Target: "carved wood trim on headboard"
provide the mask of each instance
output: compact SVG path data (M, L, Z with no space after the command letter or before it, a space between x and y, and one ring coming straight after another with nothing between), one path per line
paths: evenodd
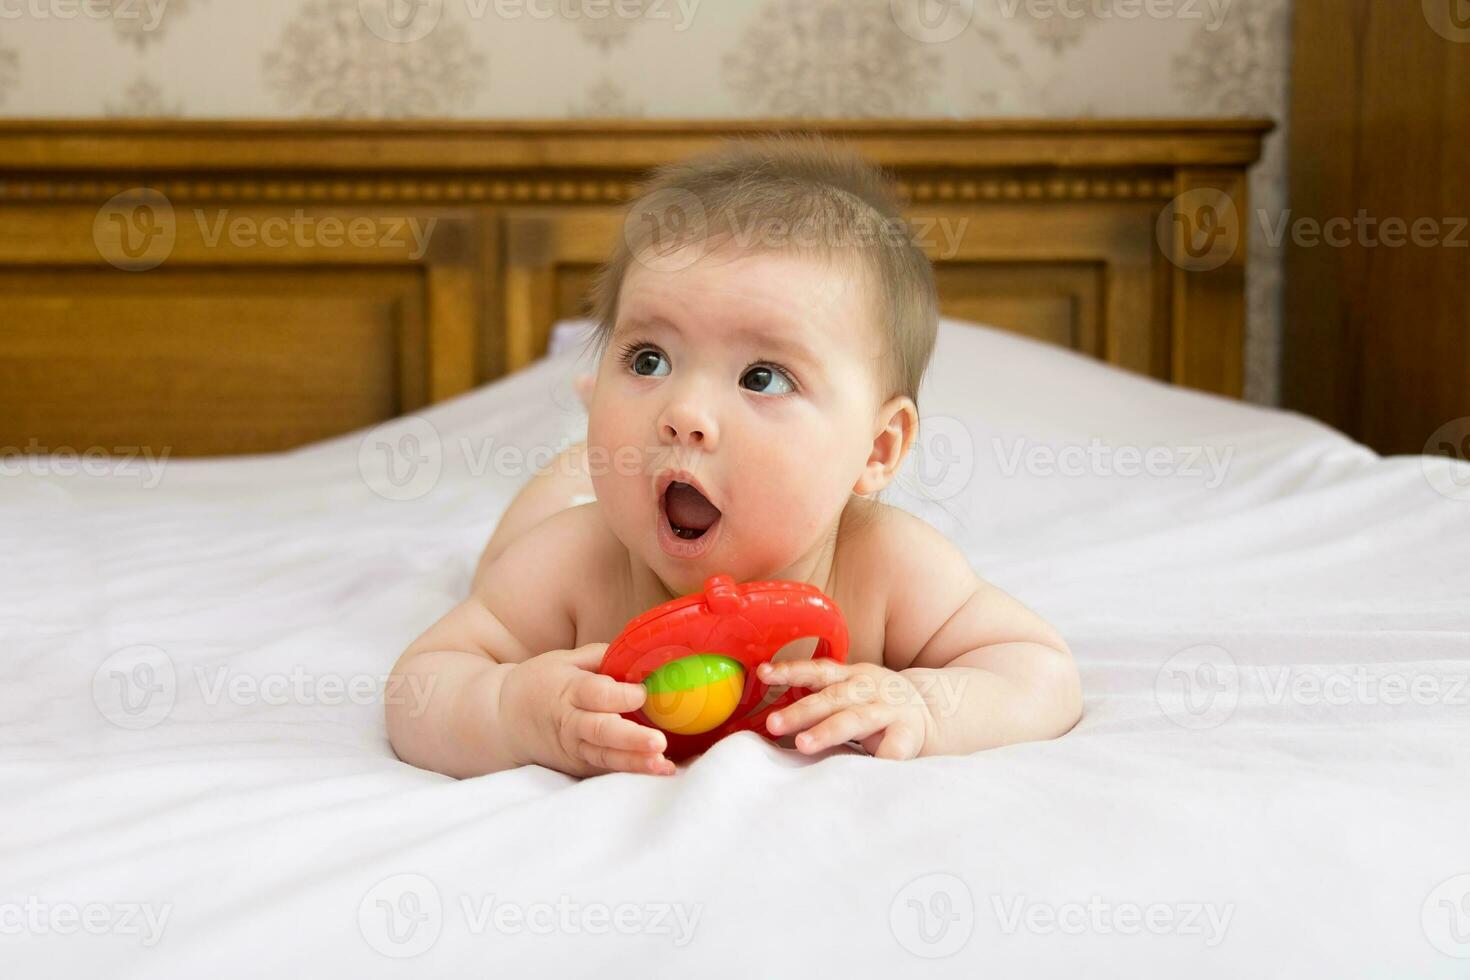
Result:
M1232 395L1241 392L1243 362L1246 175L1271 124L1262 120L1122 121L834 121L830 120L411 122L118 122L0 121L0 290L11 320L0 328L0 444L166 443L177 455L282 448L437 401L524 365L542 352L552 319L579 313L581 289L620 226L620 209L649 167L688 156L730 136L801 131L844 140L894 174L915 218L948 222L963 233L931 248L947 313L1015 329L1165 380ZM433 231L420 250L387 244L393 224L432 221ZM136 232L164 253L158 263L129 257L122 236ZM320 234L333 221L379 229L375 241ZM259 233L293 220L313 228L311 241L289 231L274 245ZM306 379L337 378L325 393L301 391ZM118 357L132 357L126 378L109 369ZM252 235L219 234L239 220Z

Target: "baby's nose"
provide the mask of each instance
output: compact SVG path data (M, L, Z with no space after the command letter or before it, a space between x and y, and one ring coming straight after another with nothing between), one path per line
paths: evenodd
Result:
M706 451L713 451L717 442L717 428L712 415L701 406L681 402L669 406L659 421L660 440L666 444L700 448Z
M671 424L665 423L663 427L665 438L670 441L681 441L696 445L703 445L707 439L703 428L686 428L682 431Z

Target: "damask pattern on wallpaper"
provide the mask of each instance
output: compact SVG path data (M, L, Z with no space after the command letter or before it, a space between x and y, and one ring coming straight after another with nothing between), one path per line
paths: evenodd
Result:
M255 0L23 0L20 16L0 16L0 113L11 115L145 117L234 116L358 117L889 117L1260 115L1282 122L1252 178L1252 204L1259 214L1278 214L1285 205L1284 129L1288 81L1290 0L1021 0L914 0L958 18L940 35L915 30L894 13L906 0ZM1269 221L1252 221L1247 397L1275 401L1282 257L1264 238ZM89 13L63 18L62 9L79 7Z

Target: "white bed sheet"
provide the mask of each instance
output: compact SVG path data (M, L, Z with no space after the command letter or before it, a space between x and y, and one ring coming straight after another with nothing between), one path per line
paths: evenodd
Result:
M748 734L727 740L669 780L619 775L580 781L538 767L459 782L396 761L371 692L404 645L464 593L480 546L524 477L510 452L560 446L582 432L571 351L395 427L269 458L167 463L158 482L141 466L103 476L22 473L0 479L0 973L15 977L231 977L750 976L1467 976L1470 952L1470 569L1470 504L1434 490L1470 475L1446 460L1384 458L1302 417L1177 390L990 330L946 322L924 398L927 496L891 495L959 542L980 571L1055 621L1078 654L1087 697L1084 721L1066 738L961 757L885 763L844 748L807 761ZM1154 448L1157 475L1104 475L1122 447ZM1085 475L1048 475L1040 447L1103 458ZM427 461L416 471L387 480L383 443Z

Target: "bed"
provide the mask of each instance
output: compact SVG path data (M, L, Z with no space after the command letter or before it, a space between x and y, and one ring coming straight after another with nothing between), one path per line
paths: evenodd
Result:
M933 247L945 315L916 450L888 497L957 541L979 571L1056 622L1077 653L1087 697L1083 722L1063 740L891 765L845 747L808 761L746 734L725 741L667 781L615 775L580 782L540 768L457 782L401 764L384 736L383 678L406 643L465 593L480 546L531 469L585 431L574 389L585 287L640 173L734 133L782 130L790 123L0 123L0 546L0 869L0 963L14 976L252 977L586 975L1462 976L1470 949L1469 763L1470 471L1451 459L1382 458L1312 420L1240 403L1246 235L1202 263L1185 236L1209 209L1248 213L1244 186L1267 122L811 122L891 167L916 218L962 226L953 248ZM329 220L386 228L438 222L424 249L291 237L281 246L214 232L222 215L258 233L298 214L318 233Z
M967 321L946 320L922 399L927 416L917 452L889 498L951 535L983 574L1044 612L1073 644L1087 691L1084 719L1062 740L892 764L844 747L807 760L747 734L729 738L667 780L620 774L580 781L537 767L459 782L397 762L384 734L380 681L403 646L466 590L479 548L536 457L581 436L586 421L570 386L581 357L575 322L551 332L553 353L500 380L402 419L275 455L229 460L174 460L153 479L144 463L104 474L12 473L0 483L6 563L0 564L0 825L4 825L0 949L8 975L34 977L766 976L1463 976L1466 967L1470 742L1470 563L1466 563L1470 469L1447 458L1383 458L1308 419L1162 383L1066 350ZM409 435L419 470L390 469Z

